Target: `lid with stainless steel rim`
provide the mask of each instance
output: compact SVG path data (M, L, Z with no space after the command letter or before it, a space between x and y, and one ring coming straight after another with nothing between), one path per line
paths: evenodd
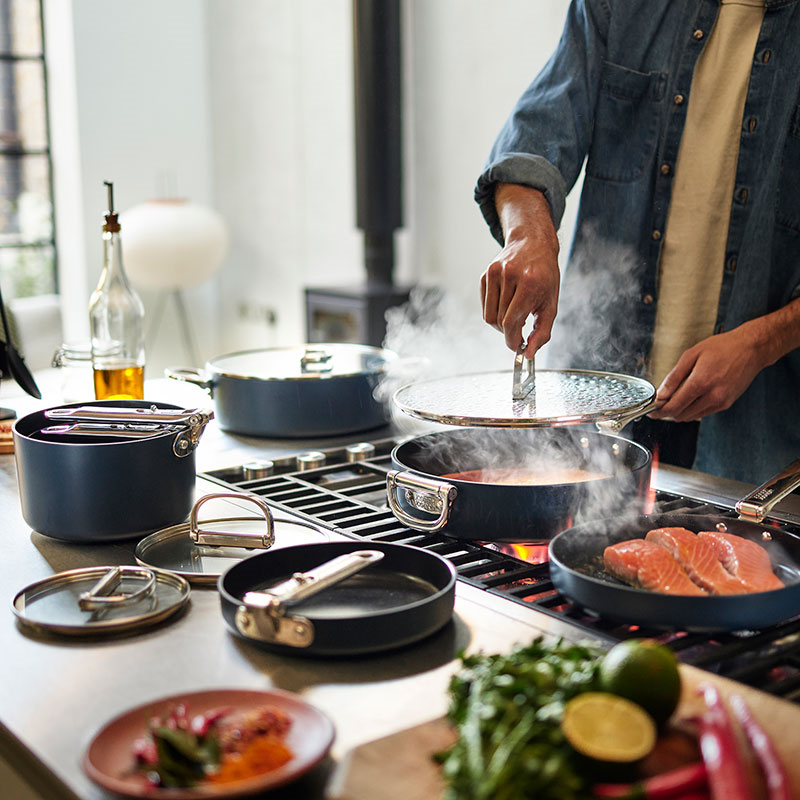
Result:
M382 372L388 362L395 358L395 354L387 350L366 345L343 343L318 343L305 345L236 352L212 359L207 366L217 375L233 378L268 380L310 380L374 374Z
M27 586L16 595L13 602L13 609L21 626L34 631L71 636L104 636L143 629L163 621L183 608L189 599L190 589L188 582L180 576L160 570L135 566L95 566L61 572Z
M401 387L394 393L394 402L406 414L421 419L451 425L493 427L552 427L593 423L617 433L628 422L655 408L655 387L644 379L616 373L582 370L534 370L533 359L525 359L522 346L516 353L513 371L468 374L430 379Z
M143 538L136 546L135 555L137 562L144 567L155 567L181 576L193 584L214 584L222 573L234 564L249 556L267 549L278 549L291 545L327 542L330 537L328 532L301 520L276 517L273 511L261 497L244 493L220 492L205 495L197 500L192 509L189 521L157 531ZM199 510L208 501L225 500L235 515L199 520ZM236 514L236 507L242 503L255 505L257 514L248 516Z

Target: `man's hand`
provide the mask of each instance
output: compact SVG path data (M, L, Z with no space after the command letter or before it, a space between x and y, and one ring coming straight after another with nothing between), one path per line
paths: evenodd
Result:
M557 309L560 276L558 265L558 241L547 201L540 191L516 184L498 184L495 194L495 202L505 237L505 246L481 276L481 295L484 321L504 333L506 345L514 351L523 340L522 331L528 317L534 315L534 328L527 342L526 355L530 357L549 340Z
M794 300L786 306L772 313L744 323L731 331L711 336L685 351L676 365L666 377L657 391L657 399L662 403L659 408L649 414L652 418L673 420L679 422L696 420L730 407L750 385L761 370L800 345L800 300Z

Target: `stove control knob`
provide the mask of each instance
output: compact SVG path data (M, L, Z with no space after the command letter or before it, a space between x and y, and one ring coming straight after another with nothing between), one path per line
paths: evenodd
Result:
M245 480L250 480L268 477L274 473L274 462L266 459L258 459L245 462L242 466L243 476Z
M326 461L326 457L324 453L317 451L312 451L298 455L296 459L298 471L305 471L315 469L324 466Z
M376 449L373 444L366 442L362 442L346 446L346 458L347 462L352 463L362 461L374 456Z

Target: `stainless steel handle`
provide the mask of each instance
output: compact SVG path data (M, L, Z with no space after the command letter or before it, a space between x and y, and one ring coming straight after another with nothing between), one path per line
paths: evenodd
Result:
M273 608L278 604L284 608L313 596L322 591L333 586L383 558L384 552L376 550L357 550L334 558L308 571L295 573L288 579L267 589L245 593L243 600L245 604L259 608Z
M304 573L297 573L288 580L267 590L246 592L235 614L235 627L244 635L257 640L299 648L307 647L314 642L315 631L313 623L306 617L296 614L285 614L287 605L309 597L359 571L384 556L383 551L363 550L349 553L335 558Z
M434 532L441 530L448 522L452 503L457 493L457 488L451 484L421 477L408 472L403 472L392 470L387 473L387 497L390 508L397 519L412 529ZM408 492L414 492L433 498L437 501L438 509L437 518L430 520L417 518L407 512L400 506L397 494L401 487Z
M168 368L164 370L165 377L195 385L213 394L213 381L207 377L203 371L193 368Z
M331 372L333 368L332 360L333 354L321 348L307 348L300 360L301 372L306 373L320 373Z
M520 400L524 399L535 390L535 369L534 358L529 359L525 357L525 352L526 344L524 341L517 349L515 354L513 374L512 391L512 400ZM523 367L525 368L523 376Z
M204 495L195 502L190 514L188 535L196 545L241 547L246 548L269 549L275 542L274 517L266 501L255 495L240 493L221 492ZM218 530L203 530L199 527L198 518L199 511L203 504L213 499L228 499L243 500L255 504L264 518L266 525L266 533L231 532Z
M736 503L735 508L741 518L760 523L777 503L800 485L800 459L798 459Z
M631 422L647 414L651 411L661 407L663 403L659 401L655 397L641 405L632 411L618 418L607 420L601 420L596 423L596 427L601 433L612 434L618 434L626 426Z
M45 410L44 415L47 419L96 422L133 423L153 422L162 423L178 423L188 425L204 424L215 416L212 411L204 409L169 409L153 406L145 407L87 406L57 408Z
M76 435L106 437L114 437L126 439L148 438L166 433L174 433L184 430L183 426L175 425L167 425L155 423L151 424L105 423L79 422L50 426L40 429L39 433L56 436L65 435Z
M155 572L150 569L125 566L109 567L109 569L89 591L83 592L78 596L78 604L81 610L90 611L132 605L151 595L155 586ZM135 592L110 594L117 590L124 576L144 578L145 582L143 586Z

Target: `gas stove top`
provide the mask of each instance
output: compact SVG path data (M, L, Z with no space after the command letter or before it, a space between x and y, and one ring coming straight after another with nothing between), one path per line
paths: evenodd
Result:
M800 616L766 630L711 634L653 630L615 623L589 614L559 594L550 581L546 543L516 544L469 542L438 533L426 533L407 528L394 517L386 502L386 472L392 468L390 454L399 439L386 438L318 451L307 451L271 460L255 460L233 467L209 471L200 476L231 490L254 493L283 511L349 537L404 544L431 550L453 562L460 581L562 621L581 634L609 645L627 638L650 636L669 646L681 661L738 681L800 704ZM684 493L658 488L651 498L655 511L679 510L735 517L732 507L711 494L712 502L698 490ZM783 526L800 534L800 524L787 525L784 514Z

